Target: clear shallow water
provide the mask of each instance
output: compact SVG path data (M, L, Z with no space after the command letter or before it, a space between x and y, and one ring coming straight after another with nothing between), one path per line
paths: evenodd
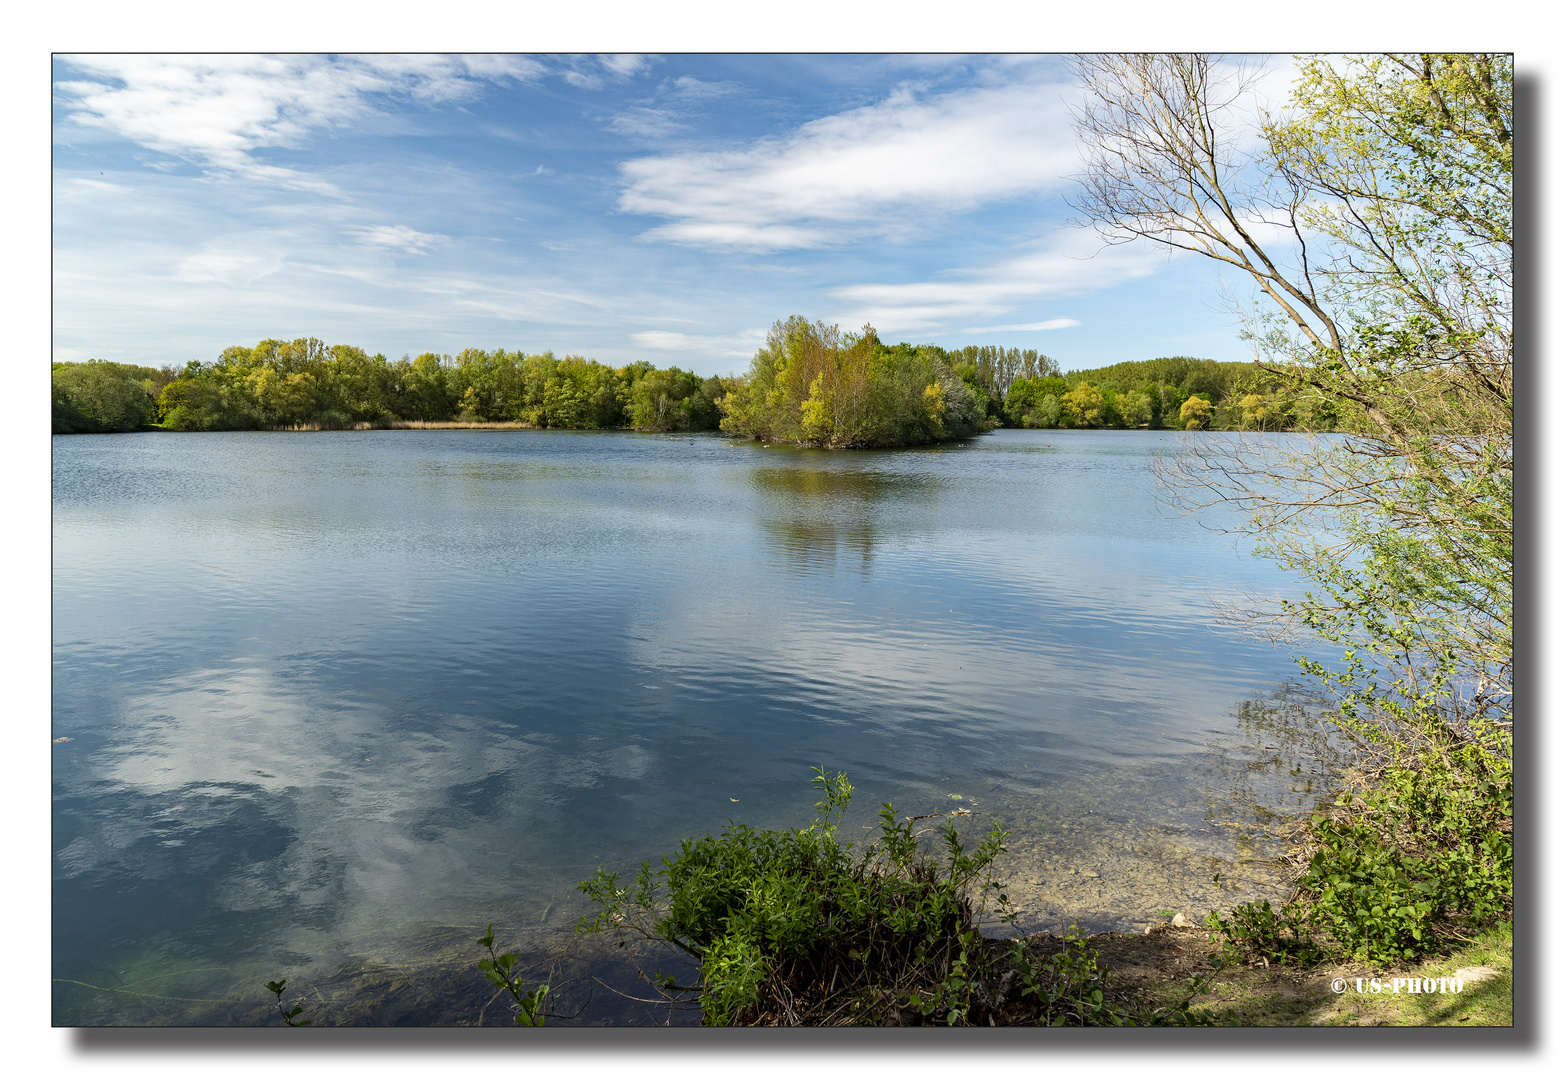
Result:
M803 822L813 764L848 771L864 821L885 801L914 814L976 801L975 826L998 818L1015 832L1006 870L1028 926L1138 929L1165 907L1197 912L1222 901L1211 874L1263 884L1277 844L1265 831L1213 825L1308 805L1312 776L1289 734L1298 714L1267 704L1296 672L1287 654L1213 626L1212 598L1288 588L1287 579L1197 520L1159 516L1150 458L1179 435L1005 431L961 445L877 453L802 451L705 437L553 432L399 431L56 437L53 443L53 721L54 753L54 1019L56 1023L265 1023L267 977L313 987L323 1021L473 1022L484 1000L471 941L491 919L546 966L615 983L624 964L563 936L580 912L573 886L600 865L626 869L732 817L763 826ZM579 1021L651 1022L644 1009L600 993Z

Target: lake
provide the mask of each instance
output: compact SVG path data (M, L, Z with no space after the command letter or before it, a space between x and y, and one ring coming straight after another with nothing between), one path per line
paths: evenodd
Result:
M1193 914L1269 893L1281 817L1313 804L1320 749L1289 653L1217 624L1212 604L1242 592L1275 594L1293 585L1276 567L1244 554L1215 512L1198 519L1162 513L1151 461L1186 438L1178 433L1003 430L967 443L889 451L808 451L699 435L524 431L396 431L83 436L53 438L53 1017L56 1025L278 1023L263 981L287 974L318 1023L470 1023L505 1019L473 967L485 923L558 984L578 1023L692 1022L630 999L654 997L610 944L569 933L583 910L574 886L600 866L624 871L730 819L773 827L809 818L812 766L845 770L856 787L850 829L890 802L907 815L970 807L973 835L997 819L1013 832L1002 867L1026 929L1140 930L1167 908Z

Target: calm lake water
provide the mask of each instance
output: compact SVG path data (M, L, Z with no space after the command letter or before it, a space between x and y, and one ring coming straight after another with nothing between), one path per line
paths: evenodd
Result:
M1150 463L1184 436L1141 432L1002 431L961 445L881 452L808 452L712 437L560 432L390 431L55 437L53 441L53 1014L56 1024L277 1023L262 982L286 974L318 1023L469 1023L505 1020L473 967L485 923L557 984L579 1023L661 1023L670 1015L614 993L653 997L609 944L569 934L582 909L574 885L600 866L625 870L729 819L774 826L808 819L812 765L845 770L855 785L854 830L887 801L909 814L973 806L972 832L997 819L1014 832L1002 866L1027 928L1141 929L1164 908L1194 913L1267 893L1278 815L1313 803L1315 742L1286 685L1298 676L1288 654L1215 625L1211 604L1238 591L1277 593L1291 583L1202 520L1161 515Z

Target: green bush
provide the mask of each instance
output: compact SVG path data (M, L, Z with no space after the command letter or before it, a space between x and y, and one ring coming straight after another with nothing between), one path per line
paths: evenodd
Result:
M1481 928L1508 917L1512 900L1512 772L1510 760L1470 746L1455 755L1425 751L1400 767L1388 768L1362 791L1343 793L1329 810L1306 826L1304 841L1311 858L1297 881L1297 898L1277 912L1266 901L1239 906L1227 920L1212 912L1206 924L1223 937L1228 959L1244 956L1311 964L1338 954L1371 964L1397 964L1433 950L1458 928Z
M813 820L803 829L762 830L730 822L720 835L683 840L676 855L663 857L661 871L644 862L634 882L623 886L615 874L601 870L579 887L599 909L578 926L583 932L628 931L677 947L699 963L699 975L693 987L660 976L663 991L700 1003L706 1024L1137 1024L1207 1022L1188 1009L1151 1013L1111 1000L1101 980L1096 954L1074 929L1062 950L1046 956L1029 941L988 938L979 930L979 917L991 907L1003 922L1016 918L991 871L1008 834L996 824L972 851L960 838L953 815L942 815L933 852L922 842L912 819L899 820L889 803L881 809L879 836L857 851L836 834L853 791L844 774L818 770L813 782L821 792Z
M1509 911L1512 888L1512 779L1509 759L1482 759L1475 750L1461 768L1425 754L1422 768L1391 768L1370 790L1338 799L1336 812L1311 825L1312 859L1299 884L1321 926L1358 960L1392 962L1411 958L1426 950L1444 926L1486 926Z

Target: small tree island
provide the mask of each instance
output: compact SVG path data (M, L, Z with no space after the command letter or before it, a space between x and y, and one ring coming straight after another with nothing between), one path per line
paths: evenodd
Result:
M968 437L998 426L988 415L986 394L954 372L943 350L930 346L885 346L867 323L859 334L842 334L837 327L795 316L776 323L752 363L748 377L723 399L722 430L754 439L833 448L907 446Z

